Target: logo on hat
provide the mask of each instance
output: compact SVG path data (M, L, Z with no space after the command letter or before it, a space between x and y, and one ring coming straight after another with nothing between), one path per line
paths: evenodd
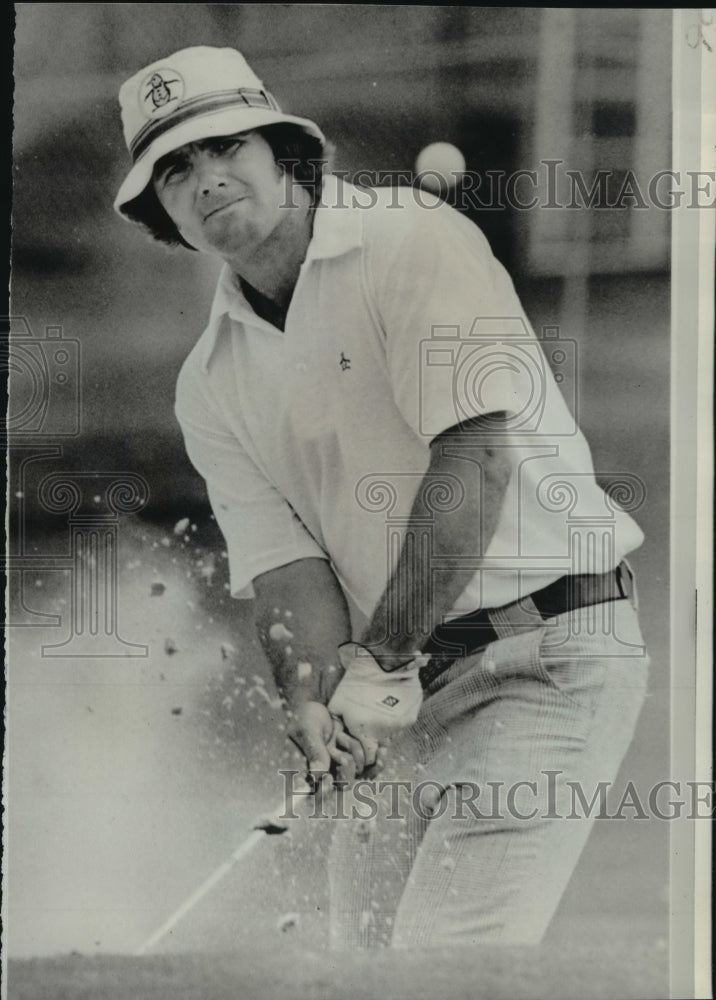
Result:
M399 703L399 699L391 695L389 695L383 699L382 703L391 708L393 708Z
M153 71L143 82L139 89L139 98L141 110L146 117L150 119L160 117L171 112L176 104L182 100L184 93L184 81L179 73L170 69L162 69Z

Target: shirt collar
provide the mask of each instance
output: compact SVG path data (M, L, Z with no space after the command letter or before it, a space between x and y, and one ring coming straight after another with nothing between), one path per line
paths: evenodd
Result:
M306 263L316 260L338 257L362 245L362 222L360 204L356 202L353 186L332 174L324 176L321 201L315 213L313 232L306 256ZM226 263L219 277L206 331L201 359L203 370L207 371L219 334L225 326L225 317L241 322L246 321L260 322L243 294L238 280Z
M323 180L321 201L315 213L313 234L307 255L307 261L314 259L326 259L339 256L362 245L362 224L361 207L356 198L354 186L329 173Z

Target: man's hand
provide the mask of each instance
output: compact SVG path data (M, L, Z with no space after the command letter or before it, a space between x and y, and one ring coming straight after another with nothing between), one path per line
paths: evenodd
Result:
M416 721L422 701L423 693L418 674L418 663L413 663L388 673L383 670L367 649L354 643L347 643L339 647L339 654L345 673L328 705L329 712L340 718L348 734L358 740L364 753L366 766L371 766L375 761L380 747L384 747L395 733Z
M334 780L349 783L368 766L375 762L375 754L369 761L359 740L344 731L341 721L332 715L324 704L314 701L305 701L292 712L292 718L287 734L306 758L308 769L308 779L316 795L330 790Z
M326 707L342 676L336 649L350 637L350 618L344 595L329 563L324 559L306 558L260 575L254 581L256 596L254 611L261 643L271 663L278 688L285 699L289 713L289 736L307 759L309 777L315 785L331 786L331 774L338 781L350 781L370 763L359 741L344 731L339 720L331 716Z

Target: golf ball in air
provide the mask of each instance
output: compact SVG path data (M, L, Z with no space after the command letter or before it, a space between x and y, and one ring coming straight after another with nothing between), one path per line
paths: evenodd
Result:
M454 185L465 170L466 162L463 154L455 145L445 142L434 142L425 147L418 155L415 166L417 174L426 176L420 178L422 186L429 188L439 189L442 183L449 185Z

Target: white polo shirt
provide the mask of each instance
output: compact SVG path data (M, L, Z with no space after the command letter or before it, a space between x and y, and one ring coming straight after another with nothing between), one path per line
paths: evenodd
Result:
M254 313L227 267L221 274L208 326L184 364L178 380L176 410L191 461L205 479L212 508L227 542L233 596L252 597L255 576L304 557L328 558L342 586L366 616L371 614L396 564L412 505L428 466L432 438L467 418L501 410L509 413L508 433L497 430L488 439L509 456L512 471L497 529L486 553L462 551L454 555L475 573L450 615L506 604L569 572L604 572L644 540L640 528L596 483L589 449L568 408L506 272L475 225L452 208L414 189L357 189L329 175L282 333ZM441 562L430 555L432 510L459 503L464 486L480 489L479 465L467 459L451 494L427 488L421 543L439 581ZM558 371L575 362L571 343L545 341Z

